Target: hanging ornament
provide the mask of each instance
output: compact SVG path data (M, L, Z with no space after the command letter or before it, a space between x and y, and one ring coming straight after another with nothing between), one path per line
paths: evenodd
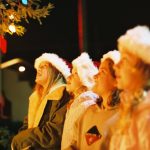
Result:
M28 5L28 0L21 0L22 2L22 4L27 5Z

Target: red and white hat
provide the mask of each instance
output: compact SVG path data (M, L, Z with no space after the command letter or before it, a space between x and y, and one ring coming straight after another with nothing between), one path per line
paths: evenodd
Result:
M98 73L98 69L94 65L88 54L88 53L85 52L83 53L78 57L72 61L73 70L74 69L75 69L80 79L84 86L85 86L89 89L91 89L94 85L95 84L94 80L93 76L94 78L94 75Z
M121 58L120 53L118 50L112 50L114 51L110 51L103 55L102 59L101 57L101 62L102 62L108 58L112 60L114 63L115 64L117 64L120 60L120 56Z
M118 39L118 49L121 51L127 51L131 53L139 58L146 63L150 64L150 31L148 27L146 26L137 26L131 29L127 30L127 32Z
M52 64L56 69L62 73L65 79L67 79L67 78L70 74L70 69L64 60L57 55L53 53L44 53L39 57L35 60L35 62L34 66L37 70L41 62L46 61Z

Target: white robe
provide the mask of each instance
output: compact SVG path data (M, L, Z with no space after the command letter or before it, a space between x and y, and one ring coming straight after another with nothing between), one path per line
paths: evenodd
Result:
M71 146L75 144L76 140L76 134L77 132L76 125L79 119L83 116L85 111L86 111L89 106L96 104L96 102L99 96L92 92L92 91L88 91L79 95L73 102L68 110L67 109L66 117L64 125L63 133L62 137L61 148L63 150L67 149L71 149Z

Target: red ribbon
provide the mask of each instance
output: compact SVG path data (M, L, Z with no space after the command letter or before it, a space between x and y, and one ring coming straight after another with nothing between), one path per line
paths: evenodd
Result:
M2 53L6 53L7 51L7 43L6 39L2 36L0 36L0 51L1 49Z
M83 15L82 4L82 0L78 0L78 37L79 49L81 53L83 50Z

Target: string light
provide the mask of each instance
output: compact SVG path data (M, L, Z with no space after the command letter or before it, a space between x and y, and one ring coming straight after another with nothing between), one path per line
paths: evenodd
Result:
M17 35L22 36L25 32L26 31L24 26L20 25L23 20L28 23L29 23L29 18L37 19L36 20L42 25L41 18L46 18L50 13L50 11L53 7L54 6L50 3L46 4L46 6L42 5L42 2L39 0L12 0L14 1L7 0L3 0L1 1L0 2L0 35L5 36L6 32L7 33L11 34L15 32ZM12 22L14 25L16 26L12 26Z
M10 24L12 25L8 25L10 26L8 27L11 32L14 33L16 32L16 29L14 24Z
M14 19L14 15L12 14L8 17L12 20Z

